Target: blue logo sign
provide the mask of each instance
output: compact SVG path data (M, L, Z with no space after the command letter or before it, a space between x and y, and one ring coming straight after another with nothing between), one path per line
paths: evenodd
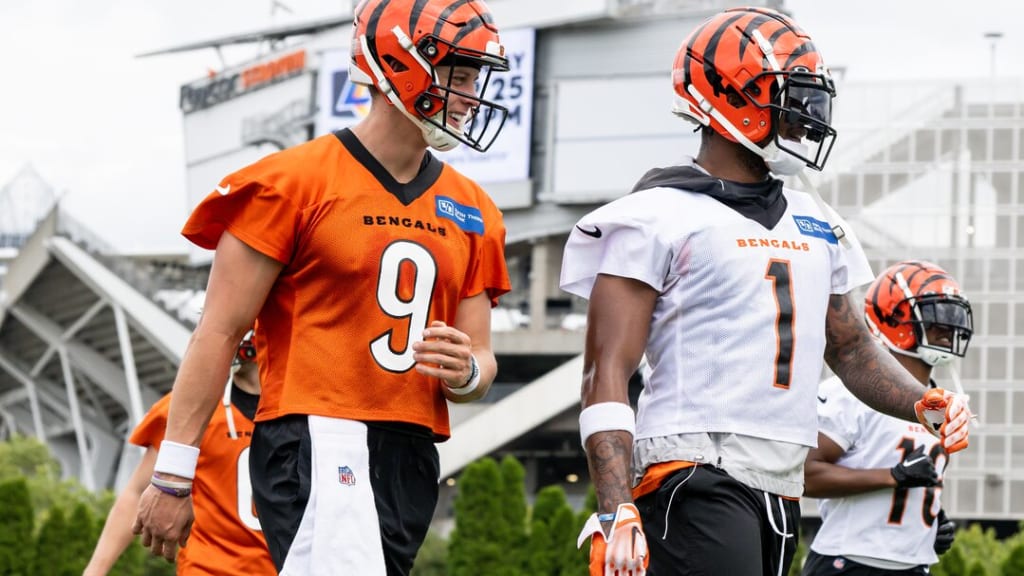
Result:
M814 237L823 239L832 244L838 244L838 240L832 231L830 225L826 222L807 216L798 216L794 215L793 218L797 226L799 231L802 235Z
M347 69L333 72L332 83L332 105L331 115L336 118L363 119L368 113L371 99L369 89L365 86L349 81L349 75Z
M436 215L450 220L454 222L463 230L467 232L483 235L484 231L484 224L480 210L478 208L462 205L447 197L443 196L437 196L436 201Z

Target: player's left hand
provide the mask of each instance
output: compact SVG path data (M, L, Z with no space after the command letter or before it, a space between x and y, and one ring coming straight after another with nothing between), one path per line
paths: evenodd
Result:
M606 537L597 513L592 514L583 528L578 539L578 548L582 548L587 539L592 539L589 560L589 576L644 576L649 563L648 549L638 510L633 503L623 503L618 505L608 536Z
M956 524L947 517L943 509L940 509L936 519L938 527L934 544L934 549L937 554L941 555L948 551L954 543Z
M137 517L132 528L133 533L141 536L143 548L148 548L154 556L162 556L169 562L174 562L179 546L185 546L190 534L194 516L191 497L178 497L166 494L151 485L144 490L140 497Z
M434 320L424 332L422 341L412 343L417 372L443 379L450 389L466 385L472 375L472 352L470 336L455 328L447 325L443 322Z
M919 422L940 439L942 445L949 455L968 447L969 425L971 414L968 403L969 396L955 393L939 388L932 388L927 390L921 400L915 402L915 411Z

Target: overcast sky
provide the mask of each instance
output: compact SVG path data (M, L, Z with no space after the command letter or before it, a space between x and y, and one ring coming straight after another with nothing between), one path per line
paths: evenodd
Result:
M270 0L0 0L0 174L0 187L28 163L63 194L63 205L74 216L122 251L184 251L185 245L178 233L186 215L181 114L178 108L179 85L201 77L220 62L214 50L137 59L138 53L265 27L337 15L344 0L281 0L292 10L271 12ZM1005 34L996 45L996 73L1004 77L1024 77L1024 34L1016 28L1024 15L1024 2L1017 0L978 0L968 3L950 0L786 0L796 20L810 33L831 67L845 67L847 81L987 77L991 71L991 43L983 35L993 30ZM230 64L252 54L252 48L224 52Z

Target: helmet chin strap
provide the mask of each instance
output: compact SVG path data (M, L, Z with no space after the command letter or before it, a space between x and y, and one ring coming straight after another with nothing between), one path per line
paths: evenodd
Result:
M222 404L224 408L227 423L229 431L229 437L232 439L237 439L238 437L237 431L234 420L231 404L231 394L233 383L233 376L237 369L236 367L232 371L232 376L229 376L225 388L222 400Z
M445 151L452 150L461 143L458 139L441 127L425 121L408 111L397 92L385 76L382 69L371 55L366 38L364 34L359 39L366 60L377 81L378 88L397 109L420 129L427 144L438 151ZM392 31L396 36L402 46L420 65L430 75L435 83L437 79L432 68L415 50L410 39L397 25ZM442 111L439 116L445 116Z

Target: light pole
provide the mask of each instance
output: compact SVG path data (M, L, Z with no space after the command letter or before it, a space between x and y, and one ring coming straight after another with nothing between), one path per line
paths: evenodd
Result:
M984 38L988 39L990 43L990 55L991 59L990 64L990 76L994 79L996 75L996 50L998 41L1003 37L1003 33L998 31L991 31L984 34Z

